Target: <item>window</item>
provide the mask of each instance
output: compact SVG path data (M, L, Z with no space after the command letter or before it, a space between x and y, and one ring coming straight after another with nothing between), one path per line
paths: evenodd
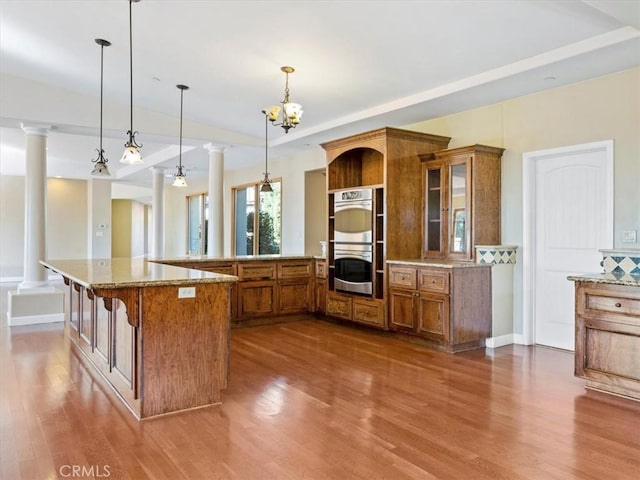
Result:
M260 183L236 187L232 189L234 204L234 255L249 255L278 254L281 250L281 180L275 180L271 182L273 192L260 192ZM256 219L256 204L258 208L258 214Z
M208 198L207 194L187 196L188 208L188 222L187 229L188 233L187 246L187 254L192 255L203 255L207 253Z

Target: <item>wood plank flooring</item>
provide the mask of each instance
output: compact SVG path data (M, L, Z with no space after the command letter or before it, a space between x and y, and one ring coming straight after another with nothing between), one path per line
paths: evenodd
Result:
M636 479L640 470L640 404L586 394L581 380L574 378L571 353L538 347L511 346L453 355L441 353L378 334L314 319L232 330L231 383L222 396L222 405L139 422L91 377L71 352L60 325L7 328L5 317L0 328L1 386L0 477L6 479L104 478L117 479L296 479L590 479Z

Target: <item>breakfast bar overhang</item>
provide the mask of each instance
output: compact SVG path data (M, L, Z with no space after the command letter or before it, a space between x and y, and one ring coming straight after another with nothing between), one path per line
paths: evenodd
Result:
M238 277L149 262L140 258L114 258L101 260L47 260L39 263L62 276L69 292L65 310L65 331L71 341L73 350L87 367L105 381L130 411L139 419L220 403L220 392L227 386L229 370L230 292Z

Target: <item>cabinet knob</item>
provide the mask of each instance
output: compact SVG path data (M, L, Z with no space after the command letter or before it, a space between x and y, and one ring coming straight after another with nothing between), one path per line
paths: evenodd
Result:
M617 302L616 304L615 302L615 307L620 308L622 306L621 303Z

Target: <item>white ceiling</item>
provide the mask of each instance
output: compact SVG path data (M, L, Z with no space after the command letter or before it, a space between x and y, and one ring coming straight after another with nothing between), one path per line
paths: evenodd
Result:
M329 140L383 126L401 126L522 95L640 66L640 1L608 1L462 1L412 0L378 1L144 0L133 4L134 126L144 147L145 167L133 168L118 165L129 124L129 3L125 0L1 0L0 5L0 91L4 105L18 101L31 106L26 114L0 106L0 173L18 175L24 173L24 138L19 124L46 120L53 128L48 139L48 174L74 178L87 178L98 145L100 66L100 49L93 40L100 37L113 42L104 52L105 148L112 173L119 182L151 186L150 164L162 165L174 170L177 163L180 94L175 85L183 82L191 87L184 95L184 133L183 162L189 170L188 178L207 174L207 154L203 144L225 145L225 169L256 165L259 178L264 157L264 120L261 109L282 99L284 83L283 64L297 68L290 78L291 99L303 105L305 112L301 125L287 134L269 125L269 159L276 159ZM49 99L60 95L62 91L74 96L61 108ZM32 102L43 97L40 111ZM166 123L152 121L159 113ZM84 118L88 107L92 120Z

